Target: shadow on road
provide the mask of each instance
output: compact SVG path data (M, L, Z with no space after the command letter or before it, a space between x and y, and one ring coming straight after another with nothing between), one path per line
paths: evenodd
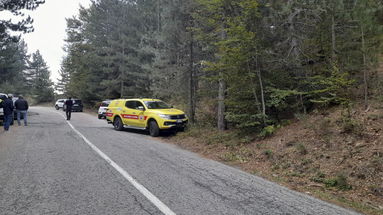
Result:
M141 130L129 128L124 128L123 131L124 132L132 133L141 135L150 137L149 132L146 130ZM171 137L176 135L176 132L172 131L162 131L161 130L159 138L160 137ZM114 128L109 128L112 129Z

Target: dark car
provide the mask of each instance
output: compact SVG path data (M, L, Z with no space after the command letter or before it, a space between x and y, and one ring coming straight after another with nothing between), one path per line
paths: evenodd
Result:
M72 112L83 112L83 105L81 100L79 99L72 99L73 103L72 110ZM65 102L63 106L63 111L66 111L66 107Z

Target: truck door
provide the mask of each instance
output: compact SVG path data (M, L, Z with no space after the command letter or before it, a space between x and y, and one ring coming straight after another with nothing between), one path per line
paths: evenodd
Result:
M136 101L126 101L125 106L122 110L121 113L122 118L123 122L124 125L135 126L136 123L134 122L138 120L138 117L135 112L136 110Z
M132 101L127 101L126 103L126 107L125 111L127 111L122 115L124 119L124 124L136 127L145 127L145 119L144 112L142 108L144 107L142 103L139 101L134 100Z
M136 105L135 110L136 111L132 112L138 116L138 118L135 122L135 126L143 128L147 127L146 126L146 122L147 116L145 116L145 108L141 101L136 101Z

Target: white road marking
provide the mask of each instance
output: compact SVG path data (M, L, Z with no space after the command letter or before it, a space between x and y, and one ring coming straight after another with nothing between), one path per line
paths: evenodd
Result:
M128 172L123 169L116 163L104 153L93 144L81 133L68 121L66 121L71 128L98 154L108 163L114 168L126 179L142 194L152 203L163 213L166 215L176 215L171 209L162 202L146 188L135 180ZM57 113L62 116L66 119L64 115Z

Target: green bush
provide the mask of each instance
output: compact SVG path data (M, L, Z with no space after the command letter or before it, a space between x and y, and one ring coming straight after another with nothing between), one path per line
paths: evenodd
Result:
M328 136L332 134L331 125L331 119L327 118L326 118L319 120L319 121L315 127L315 133L323 137L324 137Z
M300 143L296 145L296 148L299 154L304 155L306 155L308 152L304 144Z
M280 125L283 126L287 126L291 124L292 123L291 120L284 120L286 119L282 120L281 121Z
M223 160L229 162L240 161L238 162L244 163L248 162L248 159L245 157L241 155L234 152L228 152L224 154L221 158Z
M314 176L316 177L312 177L310 180L317 183L324 183L325 179L322 177Z
M328 187L335 187L339 189L340 190L348 190L352 189L352 186L348 184L346 176L342 174L341 174L337 176L337 177L325 180L324 179L324 184Z
M245 136L241 138L240 137L239 142L242 144L248 144L252 142L253 140L253 138L249 136Z
M343 132L346 133L355 133L359 134L360 133L360 129L362 128L360 123L356 120L349 118L343 117L341 127Z
M270 159L273 157L273 151L270 149L268 149L264 151L263 154L266 155L267 158Z
M259 135L259 137L264 138L268 137L275 133L275 132L277 128L273 125L269 125L271 126L267 126L262 129Z
M310 159L303 159L301 163L302 165L306 165L311 163L314 162Z
M360 123L357 119L353 119L352 115L351 114L351 107L346 107L348 108L344 111L342 111L342 113L340 121L340 126L342 130L343 133L356 134L360 136L363 134L363 128L362 123Z

